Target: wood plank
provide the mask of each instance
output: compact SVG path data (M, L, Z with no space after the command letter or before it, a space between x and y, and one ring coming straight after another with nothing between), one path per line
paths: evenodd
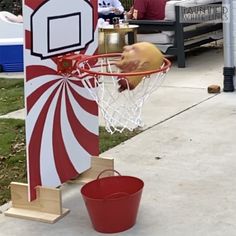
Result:
M54 223L69 213L69 210L62 208L61 190L54 188L50 188L39 186L36 190L37 196L36 200L29 202L28 199L28 184L12 182L10 185L11 189L12 207L5 211L4 215L8 216L37 221L49 223Z
M80 175L79 176L79 177L73 180L68 181L68 183L76 183L80 184L86 183L93 180L97 178L97 177L103 170L110 169L114 170L114 159L109 157L97 157L93 156L92 158L91 156L91 168ZM107 172L102 175L103 177L107 176L111 176L114 175L114 172L108 171L110 172Z
M4 214L7 216L23 219L29 220L33 220L42 222L47 223L54 223L69 213L69 210L67 209L62 208L62 213L61 215L46 213L47 212L42 212L25 209L15 208L11 207L13 208L8 209Z
M61 192L60 189L52 188L41 187L41 186L37 187L36 191L37 193L37 199L31 202L28 201L28 184L11 182L13 183L10 184L11 190L11 194L12 204L13 208L19 208L32 210L49 213L54 214L58 214L58 215L62 214L61 196Z

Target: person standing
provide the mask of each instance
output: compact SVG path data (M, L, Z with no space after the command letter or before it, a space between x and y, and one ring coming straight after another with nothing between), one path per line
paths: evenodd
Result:
M166 0L134 0L134 1L133 5L128 13L128 17L129 19L140 20L163 20L165 17L165 10Z

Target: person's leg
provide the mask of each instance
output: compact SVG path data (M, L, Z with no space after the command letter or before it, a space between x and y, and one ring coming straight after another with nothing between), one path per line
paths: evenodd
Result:
M105 20L106 20L107 15L106 15L99 13L98 15L98 19L101 18Z

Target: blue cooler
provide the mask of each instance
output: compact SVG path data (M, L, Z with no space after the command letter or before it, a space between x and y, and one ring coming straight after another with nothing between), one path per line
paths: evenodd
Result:
M24 68L23 61L23 38L7 38L5 39L0 39L0 72L23 72Z

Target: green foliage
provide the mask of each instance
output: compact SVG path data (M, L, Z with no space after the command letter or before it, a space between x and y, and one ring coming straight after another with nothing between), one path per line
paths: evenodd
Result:
M0 3L0 11L7 11L12 13L16 15L22 14L22 0L1 0Z
M126 11L129 11L130 8L133 4L133 0L120 0Z
M0 119L0 205L10 200L10 192L9 185L12 181L19 182L26 182L26 165L25 142L25 125L23 120L5 119Z
M2 115L8 113L12 111L18 110L24 108L24 83L23 79L1 79L0 77L0 115Z

